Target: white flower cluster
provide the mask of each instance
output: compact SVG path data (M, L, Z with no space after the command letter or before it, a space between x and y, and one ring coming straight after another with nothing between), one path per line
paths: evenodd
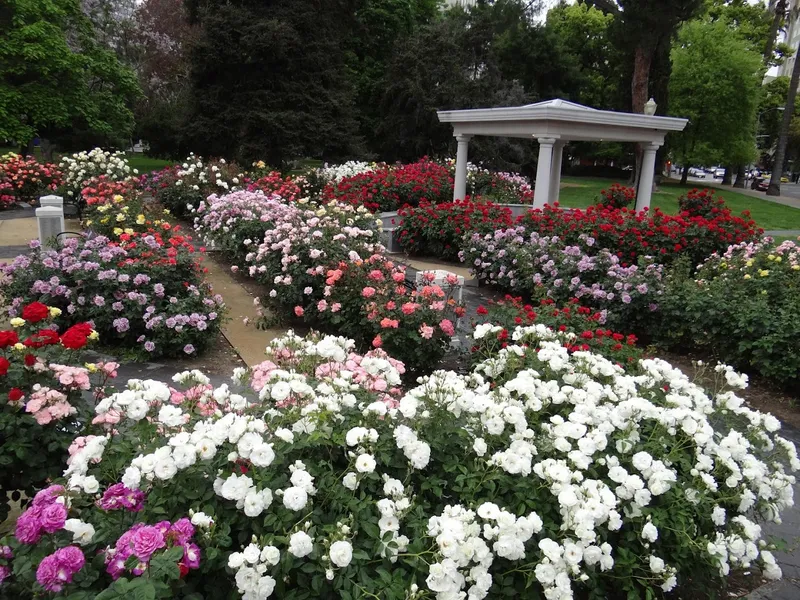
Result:
M313 484L314 478L307 471L304 462L297 460L294 464L290 466L291 475L290 479L292 486L282 491L282 498L284 506L288 509L294 511L299 511L304 509L308 502L308 497L316 494L316 489Z
M137 170L130 167L124 153L118 151L113 153L97 148L88 152L84 151L63 157L59 164L59 168L63 174L64 185L69 196L78 196L81 190L91 179L102 175L113 181L123 181L133 174L138 174Z
M93 525L84 522L79 519L73 518L66 520L64 526L65 530L73 533L73 543L76 543L80 545L85 545L91 542L95 534L95 529Z
M68 478L67 488L71 490L80 490L88 494L96 494L99 490L99 483L95 476L87 475L90 464L97 463L101 461L108 442L110 438L99 436L87 436L85 445L72 454L68 461L68 467L64 472L64 477Z
M242 552L235 552L230 555L228 561L228 567L235 571L235 582L243 600L264 600L272 595L276 585L276 580L265 573L280 562L280 550L273 545L258 546L255 541L244 548Z
M431 451L429 444L419 439L414 431L405 425L398 425L394 430L394 437L397 447L402 450L412 466L416 469L423 469L429 464Z
M238 185L245 175L239 174L228 179L229 175L221 169L220 164L224 168L227 164L224 158L214 162L205 163L202 157L199 157L191 153L181 165L181 169L176 172L178 178L175 182L175 186L190 188L197 191L202 187L212 186L214 189L219 188L227 192L239 189Z
M356 175L369 172L376 168L376 164L359 161L349 161L342 164L334 165L326 165L322 168L317 170L318 177L325 183L333 182L337 183L343 179L355 176Z
M139 421L145 418L150 410L151 406L160 405L169 401L171 392L168 386L162 382L151 380L135 380L128 380L127 389L113 394L100 401L95 407L95 411L98 416L109 416L116 420L123 415L133 421Z
M396 562L398 553L406 551L409 541L408 536L399 535L400 521L411 508L411 500L407 497L404 485L398 480L383 474L383 492L386 497L377 501L377 507L381 516L378 523L382 546L381 557L387 557L392 562ZM387 533L391 534L390 538L385 537Z

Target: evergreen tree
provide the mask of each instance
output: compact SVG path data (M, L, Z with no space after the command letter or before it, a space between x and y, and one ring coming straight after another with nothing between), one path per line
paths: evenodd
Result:
M275 166L297 156L311 156L330 160L346 158L358 149L359 142L352 81L346 67L346 52L339 40L348 38L354 28L353 17L356 0L186 0L191 20L198 25L198 34L189 47L190 79L190 107L186 131L189 143L198 153L236 158L247 162L261 157Z

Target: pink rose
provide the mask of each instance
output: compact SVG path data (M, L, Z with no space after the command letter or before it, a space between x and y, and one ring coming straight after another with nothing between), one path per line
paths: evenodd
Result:
M39 517L40 511L35 507L24 512L17 520L15 531L15 536L21 543L28 544L33 544L39 541L42 529Z
M374 296L376 292L377 291L373 288L368 286L369 287L365 287L362 291L362 296L366 298L369 298Z
M166 546L164 535L160 528L153 526L145 526L138 529L133 535L131 541L134 553L140 561L147 562L155 551Z
M423 324L420 328L419 332L423 339L431 339L434 333L434 327Z
M38 412L33 416L39 425L46 425L52 421L52 417L49 411L46 409Z
M440 327L445 334L452 337L455 333L455 329L452 322L447 319L443 319L439 324Z
M296 316L300 317L303 316L304 312L304 310L303 308L299 306L295 306L294 311L296 315Z
M67 517L67 510L65 506L55 502L42 509L40 519L41 525L45 532L49 533L53 533L63 528Z
M331 312L335 313L339 311L341 308L341 303L336 302L331 305Z
M407 302L401 306L401 310L405 315L409 315L415 312L419 305L415 303L411 302Z

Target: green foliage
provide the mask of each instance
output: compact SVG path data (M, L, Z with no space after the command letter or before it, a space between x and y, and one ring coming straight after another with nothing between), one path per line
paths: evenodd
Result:
M764 376L783 385L796 385L800 371L800 353L796 341L800 335L800 321L796 318L800 307L800 250L795 242L785 241L779 245L766 243L734 246L722 256L714 255L691 275L688 263L676 266L669 277L661 306L663 329L656 334L662 343L673 346L698 348L738 367Z
M37 136L54 140L69 148L97 143L112 144L126 139L133 127L133 117L130 106L140 92L134 74L120 64L115 55L97 45L91 23L82 15L79 0L9 0L0 10L0 82L0 138L23 144Z
M690 119L686 129L676 136L675 152L683 164L712 164L719 161L725 164L745 163L752 159L756 112L760 91L761 57L748 47L748 43L731 35L727 26L720 22L693 21L683 26L672 53L673 71L670 83L670 113Z

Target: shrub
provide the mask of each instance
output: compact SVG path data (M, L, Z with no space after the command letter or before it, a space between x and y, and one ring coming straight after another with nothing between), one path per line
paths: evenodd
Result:
M267 195L275 195L287 201L296 201L307 196L304 178L300 177L295 178L288 176L283 178L279 171L272 171L258 178L247 186L248 191L260 191Z
M679 209L682 213L686 213L690 216L698 216L710 219L729 210L726 206L721 196L715 196L715 191L708 189L700 191L693 189L679 197L678 202Z
M12 501L21 503L22 508L48 480L61 475L68 448L85 424L89 405L81 395L90 390L101 396L107 379L116 375L114 363L84 366L82 350L96 334L88 323L79 323L58 334L58 327L63 321L57 308L33 302L21 308L22 318L12 320L13 328L0 331L0 436L3 440L0 446L0 521L6 521Z
M637 339L635 335L616 332L602 326L606 320L602 313L580 305L577 299L558 309L552 299L543 299L536 308L523 302L522 298L506 295L503 300L489 301L487 306L478 306L474 337L476 341L471 356L474 363L496 355L499 350L505 348L511 343L510 334L518 327L542 324L553 330L566 334L562 343L570 352L590 351L602 356L627 370L635 370L644 353L636 346Z
M397 265L381 253L362 260L343 261L334 267L317 273L314 288L324 290L322 300L307 302L294 309L312 326L339 333L355 340L358 346L382 348L404 363L411 373L427 372L442 359L455 332L455 321L466 313L452 296L457 280L456 276L447 289L431 284L433 273L419 290L411 290L405 286L405 266Z
M95 148L88 152L82 152L63 157L59 164L59 168L63 174L62 189L69 198L76 200L81 200L81 192L90 182L93 178L104 176L110 181L123 181L134 175L138 174L138 170L130 167L127 160L122 152L113 152L105 151L100 148Z
M453 191L453 180L448 168L426 158L415 163L391 166L378 166L373 170L363 172L328 184L323 191L323 198L365 207L372 212L394 211L405 205L418 206L423 199L434 204L451 200Z
M104 593L105 597L147 597L262 598L357 597L368 594L389 598L511 597L521 592L558 599L590 594L602 598L657 597L685 582L717 588L728 571L761 566L768 578L782 575L755 519L776 520L792 500L793 472L800 468L794 445L778 435L779 420L746 408L734 391L708 393L662 360L641 361L646 377L634 377L593 352L568 353L559 335L541 325L512 331L513 344L466 376L439 371L397 401L390 390L400 382L398 368L386 355L353 356L353 342L342 338L285 338L272 341L265 362L250 373L258 395L225 385L215 389L200 372L182 373L173 378L186 391L176 393L157 381L131 381L127 390L104 399L95 409L99 420L112 420L72 453L64 478L35 498L1 555L14 566L9 591L21 598L49 589L55 598ZM735 372L724 372L733 387L745 384ZM249 373L241 369L233 381L247 382Z
M666 344L698 348L742 368L769 378L783 385L796 385L800 380L800 349L797 343L800 336L800 247L796 242L786 241L780 244L761 242L731 246L725 253L712 255L687 278L678 269L669 277L663 303L663 325L658 332L659 340Z
M204 280L191 243L179 234L164 240L158 232L121 236L119 244L101 236L90 239L78 238L68 239L59 250L44 250L32 241L33 252L16 258L1 270L10 279L4 289L11 316L16 316L24 304L36 300L62 309L65 325L89 321L100 334L104 343L138 350L140 354L153 357L172 356L200 353L215 341L225 309L221 296L213 294Z
M636 197L636 190L632 187L623 186L615 182L609 189L601 190L600 197L597 202L598 205L614 209L626 208L635 203Z
M510 226L513 222L511 210L479 198L474 200L467 198L463 200L438 204L422 201L418 207L404 206L397 212L401 220L397 232L398 240L404 250L410 254L419 254L439 257L444 260L457 260L458 254L462 249L464 236L474 232L486 232Z
M551 298L558 304L564 304L575 298L588 307L601 311L610 326L625 325L630 331L643 332L650 320L649 314L657 310L662 294L662 266L642 258L639 264L623 266L619 258L604 248L589 255L582 247L593 248L597 243L587 235L579 238L580 245L571 245L557 237L542 236L536 233L527 235L524 228L516 227L483 235L474 233L467 243L462 257L481 281L526 298Z
M533 204L533 189L528 178L517 173L501 172L495 172L478 165L467 162L467 191L470 195L483 197L497 203L524 204ZM443 162L448 168L452 177L455 178L456 159L448 159Z
M161 171L156 188L156 199L176 216L185 216L198 207L200 203L212 194L234 191L250 182L235 163L227 163L225 159L207 160L191 154L179 168Z
M61 181L61 174L55 164L37 162L34 158L25 158L13 153L8 153L0 158L0 203L0 207L10 204L15 199L25 201L34 201L47 192L51 192L57 189Z
M547 236L556 236L571 244L579 244L582 234L591 237L595 242L594 248L599 249L605 248L616 254L624 266L635 263L640 256L651 256L660 263L668 264L684 255L688 257L696 265L716 251L723 252L731 244L757 240L763 233L745 211L742 217L733 216L727 208L709 219L700 216L666 215L658 209L650 211L633 211L626 209L615 209L602 206L593 206L586 209L563 210L556 205L528 211L518 222L528 230ZM593 251L585 246L584 251Z

